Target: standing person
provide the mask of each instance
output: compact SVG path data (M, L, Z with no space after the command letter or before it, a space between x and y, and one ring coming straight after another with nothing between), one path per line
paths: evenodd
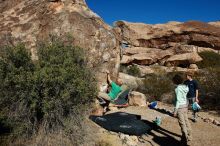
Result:
M192 107L192 106L195 102L199 103L198 97L199 91L198 92L199 87L198 89L198 84L196 80L193 79L194 73L192 72L187 72L186 75L187 80L183 83L189 87L189 91L187 95L189 105ZM198 111L193 110L193 122L196 122L197 121L196 117L197 118L196 112Z
M181 139L181 143L184 145L186 145L190 143L192 139L191 130L191 126L189 122L187 112L188 114L188 107L187 94L189 90L189 88L184 84L183 83L183 78L179 75L178 74L173 77L173 83L177 85L177 87L175 89L175 100L174 117L178 117L179 124L181 128L182 135Z

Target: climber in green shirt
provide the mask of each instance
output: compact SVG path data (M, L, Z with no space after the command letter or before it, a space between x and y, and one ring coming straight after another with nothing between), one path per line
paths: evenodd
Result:
M101 92L99 92L98 96L105 99L106 100L110 101L114 100L117 96L122 90L121 87L123 83L121 79L118 78L116 82L116 83L111 80L108 70L107 73L107 82L111 87L111 89L109 93Z

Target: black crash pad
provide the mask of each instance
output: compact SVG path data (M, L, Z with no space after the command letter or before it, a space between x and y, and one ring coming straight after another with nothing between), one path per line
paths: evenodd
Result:
M120 132L125 134L132 135L140 136L147 133L151 130L151 127L142 121L141 120L141 116L127 113L122 112L119 112L115 113L109 114L102 116L90 116L89 118L96 123L107 130L115 132Z

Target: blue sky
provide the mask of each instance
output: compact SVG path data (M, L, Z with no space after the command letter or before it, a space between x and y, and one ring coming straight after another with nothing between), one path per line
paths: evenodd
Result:
M85 0L90 8L91 9L104 19L105 22L112 25L114 21L120 20L124 20L132 22L142 22L150 24L163 23L170 21L179 21L183 22L191 20L195 20L207 22L220 20L220 0Z

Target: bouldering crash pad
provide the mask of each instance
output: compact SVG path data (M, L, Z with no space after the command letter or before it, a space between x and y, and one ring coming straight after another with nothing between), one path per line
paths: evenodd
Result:
M141 120L141 116L127 113L121 112L116 112L118 113L113 113L102 116L90 116L89 118L97 124L107 130L115 132L120 132L125 134L132 135L140 136L147 133L151 130L151 127L145 123Z

